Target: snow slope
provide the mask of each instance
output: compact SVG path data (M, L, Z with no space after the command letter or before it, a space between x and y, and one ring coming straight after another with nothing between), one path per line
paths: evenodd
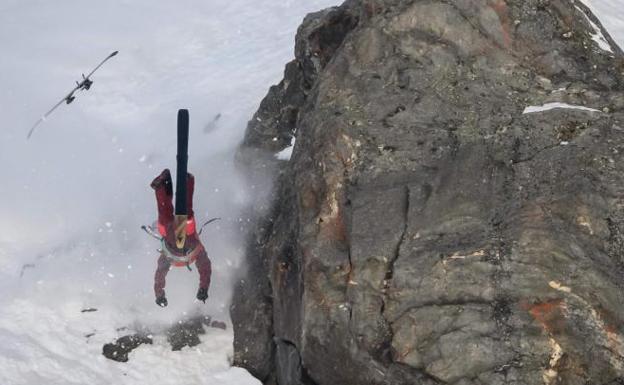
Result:
M581 2L590 8L599 19L605 28L617 43L620 48L624 48L624 2L621 0L574 0Z
M280 79L284 63L291 59L295 30L305 13L336 4L340 0L182 0L175 2L139 0L80 1L76 0L0 0L0 117L0 342L0 385L71 384L258 384L245 370L229 367L232 333L210 329L199 346L172 353L159 332L182 317L200 313L226 320L233 269L240 263L241 247L238 230L245 221L238 213L253 189L246 188L232 166L232 150L241 138L246 123L269 86ZM167 290L170 306L162 310L153 303L152 280L158 245L139 230L139 225L153 222L156 208L148 184L163 167L175 168L175 120L177 108L191 109L191 139L189 168L197 177L195 206L198 220L218 216L225 218L202 235L213 262L213 281L207 306L193 301L198 282L196 273L178 269L170 272ZM89 92L80 94L71 106L62 105L36 132L29 143L24 138L30 126L72 88L73 82L113 50L121 51L94 76L95 83ZM126 364L106 360L101 354L102 345L121 335L148 327L155 335L154 345L143 345L132 353ZM621 0L586 0L619 44L624 46L624 8ZM80 312L87 307L98 308L96 312Z
M334 0L183 0L175 2L139 0L90 1L0 0L0 117L0 319L0 384L258 384L245 370L230 367L232 332L210 329L197 347L172 353L160 331L183 317L201 313L226 321L234 267L238 266L241 248L238 230L246 220L238 212L253 190L246 188L232 166L232 154L246 124L270 85L280 80L284 63L292 58L295 31L305 14L338 3ZM161 310L154 303L152 284L158 244L138 228L155 220L155 202L149 183L165 166L175 170L175 124L177 108L189 108L191 116L190 170L197 178L195 209L198 221L218 216L224 219L204 232L203 238L213 262L213 280L207 305L196 302L197 273L178 268L169 273L167 291L170 307ZM75 81L115 49L121 52L96 73L91 91L79 93L71 105L62 105L26 142L25 136L30 126L71 89ZM154 345L144 345L133 351L127 364L110 361L101 355L102 345L123 334L146 328L154 333ZM99 309L94 312L80 312L90 307Z

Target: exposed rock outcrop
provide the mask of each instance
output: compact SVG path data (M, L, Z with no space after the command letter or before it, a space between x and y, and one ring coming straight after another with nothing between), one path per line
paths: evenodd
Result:
M273 207L259 219L248 248L249 271L237 287L232 312L235 335L235 361L268 384L342 384L619 384L624 379L624 55L587 8L572 0L462 0L448 1L356 0L306 17L296 36L296 59L286 66L284 81L271 89L250 124L239 155L242 162L260 158L264 167L252 171L275 179ZM277 161L272 155L289 145L294 136L297 140L290 161Z
M201 341L199 336L206 333L205 327L217 328L225 330L227 326L225 322L214 320L209 316L203 315L196 315L184 318L162 331L171 347L172 351L179 351L186 347L193 347L199 345ZM132 334L128 334L116 339L112 343L108 343L103 346L102 353L106 358L120 362L127 362L129 359L129 353L143 344L153 344L153 335L157 335L160 333L153 333L146 328L141 327L142 331ZM126 327L122 327L116 330L119 332L129 329ZM94 336L95 332L86 335L87 338Z
M129 353L138 347L143 344L152 344L153 342L152 338L145 334L141 333L123 336L116 340L112 343L108 343L103 346L102 353L106 358L120 362L127 362Z

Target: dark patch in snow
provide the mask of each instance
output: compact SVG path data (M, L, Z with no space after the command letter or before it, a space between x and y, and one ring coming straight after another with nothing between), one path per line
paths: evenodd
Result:
M102 353L105 357L118 362L128 362L128 354L142 344L152 344L152 339L146 335L142 334L135 334L124 336L118 339L114 343L104 344Z
M214 328L223 329L221 330L226 330L226 323L221 321L212 321L210 325L210 327Z
M199 336L206 333L204 327L208 327L226 330L227 326L225 322L216 320L212 320L211 316L196 316L191 318L181 320L167 329L165 333L167 340L171 346L172 351L178 351L185 347L194 347L201 343ZM147 330L143 330L139 333L123 336L111 343L105 344L103 348L103 355L110 359L120 362L124 362L128 361L128 353L144 343L152 344L153 333ZM129 330L127 327L119 327L117 331ZM94 332L84 336L88 338L95 334Z
M167 330L167 339L171 346L173 351L181 350L185 346L191 347L199 345L201 342L199 338L199 335L205 334L204 326L225 330L226 326L225 322L215 320L213 321L210 316L199 316L192 318L178 321L178 323Z

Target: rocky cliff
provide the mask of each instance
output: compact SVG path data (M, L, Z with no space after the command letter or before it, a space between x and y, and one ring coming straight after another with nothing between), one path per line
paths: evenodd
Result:
M235 362L268 384L345 385L354 384L623 384L624 372L624 56L591 12L579 2L570 0L355 0L308 16L296 34L296 59L287 65L283 81L271 89L250 123L238 155L256 181L275 181L270 207L259 215L248 246L248 271L236 289L232 313L235 331ZM273 157L297 138L290 161Z

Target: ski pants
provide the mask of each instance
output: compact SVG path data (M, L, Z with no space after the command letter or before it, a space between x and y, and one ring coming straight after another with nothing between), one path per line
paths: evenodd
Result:
M161 297L165 295L166 276L172 266L170 262L162 252L158 259L157 268L154 281L154 291L157 298ZM195 265L199 273L199 288L209 288L211 277L211 263L203 246L200 245L196 246L202 248L195 262Z

